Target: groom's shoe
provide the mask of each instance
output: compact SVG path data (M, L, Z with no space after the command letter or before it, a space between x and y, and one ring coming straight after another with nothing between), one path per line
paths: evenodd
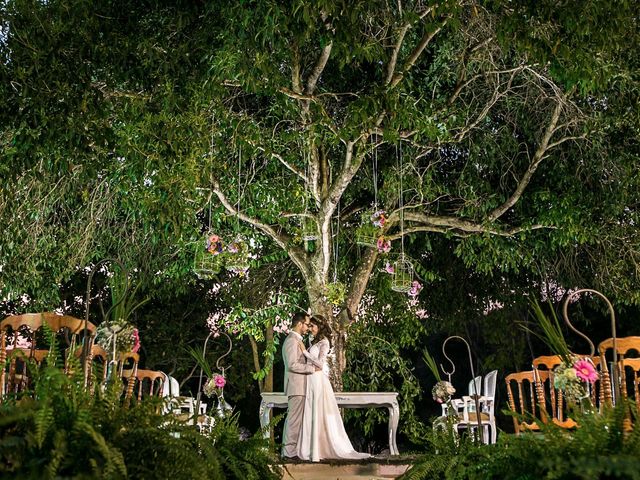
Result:
M283 456L283 459L294 461L301 461L301 458L298 456L285 456L287 455Z

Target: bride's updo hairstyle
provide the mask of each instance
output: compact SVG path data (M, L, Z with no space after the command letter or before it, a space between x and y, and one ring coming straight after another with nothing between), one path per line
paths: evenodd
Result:
M331 341L332 331L326 320L324 316L320 315L313 315L310 320L310 323L312 323L318 327L318 334L314 337L313 344L314 344L325 338L328 340L330 347L332 343Z

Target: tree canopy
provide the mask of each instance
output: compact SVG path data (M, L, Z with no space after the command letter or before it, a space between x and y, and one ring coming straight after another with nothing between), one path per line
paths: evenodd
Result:
M0 115L0 223L4 237L0 245L1 287L5 298L27 294L38 306L56 302L59 283L92 261L116 254L154 282L180 286L192 279L193 253L207 229L229 240L240 234L251 237L256 255L278 246L298 271L313 310L333 318L333 306L356 313L370 288L389 284L383 266L405 252L422 284L437 281L454 258L466 267L465 276L490 275L497 280L513 275L528 276L530 285L550 279L567 286L590 284L625 302L639 303L638 174L638 9L637 2L593 0L576 4L547 1L333 1L147 2L63 0L41 1L14 0L1 4L0 93L5 103ZM390 253L356 245L357 232L369 227L375 209L385 210L385 223L373 233L392 244ZM332 321L337 334L338 373L345 368L344 344L350 319L345 314ZM310 229L316 240L303 240Z

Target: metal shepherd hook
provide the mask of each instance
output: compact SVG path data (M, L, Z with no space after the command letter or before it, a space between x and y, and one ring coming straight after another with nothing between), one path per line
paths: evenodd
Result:
M446 354L445 347L448 341L453 339L457 339L463 342L467 348L472 378L473 391L476 393L473 396L476 409L476 417L480 439L483 443L483 428L481 420L479 398L478 392L476 391L475 372L473 364L471 348L468 342L463 337L457 336L450 336L443 341L442 348L442 353L452 366L452 371L448 373L440 363L440 367L444 373L448 376L450 383L451 381L451 377L455 371L455 365L451 358Z
M568 305L571 299L584 292L592 293L602 298L606 303L610 314L612 335L613 361L613 373L612 378L614 394L614 398L616 399L620 398L620 388L618 375L617 350L616 325L615 313L612 304L606 296L597 290L584 288L586 289L579 289L567 295L563 305L563 316L566 323L570 329L585 339L588 343L590 347L590 354L592 358L595 354L595 348L593 342L584 334L576 329L569 320L568 315ZM606 369L606 361L605 364L601 365L601 369Z
M118 265L124 275L125 283L124 291L121 298L108 309L105 314L101 299L99 299L101 311L103 316L103 321L107 320L108 316L114 308L125 300L127 292L129 288L129 282L128 271L120 260L113 258L106 258L96 263L92 268L88 276L85 303L86 309L85 314L83 334L83 346L81 359L84 376L84 386L88 386L88 374L89 370L87 360L92 347L93 339L89 340L87 337L91 297L91 286L94 275L99 267L107 263L114 263Z
M201 401L202 390L203 368L201 364L199 375L199 381L196 399L196 408L195 410L196 420L199 413ZM229 347L226 353L219 357L216 362L216 368L224 373L224 367L220 367L220 361L230 353L233 347L233 343L229 335L225 332L220 332L226 337L229 342ZM206 338L203 347L202 357L206 362L206 355L207 345L209 340L213 334L211 331Z

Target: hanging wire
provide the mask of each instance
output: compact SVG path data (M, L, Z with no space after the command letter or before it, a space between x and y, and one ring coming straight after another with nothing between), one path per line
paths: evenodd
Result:
M404 215L403 192L403 166L402 149L402 145L399 141L399 149L396 151L399 151L399 186L400 190L399 199L400 217L401 225L401 253L404 258Z
M239 216L241 197L241 169L242 149L240 145L238 148L239 153L238 156L238 176L237 178L238 196L236 208L236 233L240 232L239 231Z
M378 209L378 180L377 176L378 164L378 154L377 149L375 146L375 142L371 136L372 144L372 155L373 163L372 161L373 171L374 197L374 210L377 211Z
M338 240L340 229L340 206L342 202L338 201L337 210L337 220L334 247L334 274L333 278L334 284L337 280L337 267L338 263L339 239Z

